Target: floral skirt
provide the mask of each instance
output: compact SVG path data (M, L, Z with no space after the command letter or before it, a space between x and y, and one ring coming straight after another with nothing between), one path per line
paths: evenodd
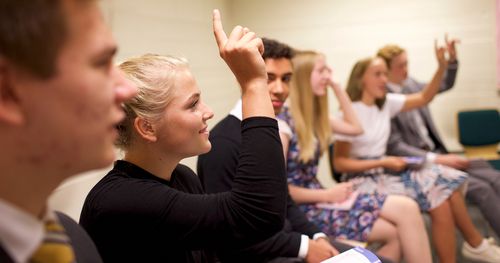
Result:
M351 209L347 210L340 210L324 208L318 208L315 204L307 205L301 205L301 207L310 221L319 226L322 232L330 236L333 236L337 238L354 240L366 242L375 222L379 216L380 211L387 196L383 194L359 194Z
M371 172L360 176L351 177L350 182L353 182L355 189L362 193L377 193L405 195L414 199L419 205L421 211L428 211L434 209L450 197L455 190L463 185L468 176L466 173L452 168L436 164L429 164L418 170L407 170L397 175L393 175L382 172L376 173Z

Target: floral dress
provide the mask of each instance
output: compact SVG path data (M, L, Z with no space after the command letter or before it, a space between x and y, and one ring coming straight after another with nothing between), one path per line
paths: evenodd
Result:
M374 193L372 194L359 194L350 210L340 210L325 208L320 208L315 204L309 204L299 205L306 215L308 219L318 225L323 232L336 238L354 240L366 242L373 226L379 215L381 209L385 201L386 195ZM319 144L317 144L314 158L306 163L299 160L299 151L298 140L293 121L288 107L285 106L282 111L277 117L285 122L289 126L291 133L287 157L287 182L296 186L312 189L323 189L317 178L318 166L320 157Z
M394 172L379 168L372 169L362 172L345 174L344 179L352 182L357 190L364 193L379 193L405 195L415 200L419 205L421 211L429 211L439 206L464 184L467 178L467 173L448 167L432 163L426 163L417 169L408 169L402 172ZM380 109L374 105L367 105L360 101L354 102L352 105L365 132L359 136L335 135L337 141L350 141L351 147L350 157L358 159L379 159L385 156L387 143L390 133L390 119L400 112L406 97L402 95L389 93L384 104Z

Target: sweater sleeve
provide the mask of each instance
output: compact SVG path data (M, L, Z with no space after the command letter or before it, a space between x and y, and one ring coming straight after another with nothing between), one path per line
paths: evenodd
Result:
M163 228L166 235L176 235L179 241L195 248L209 246L236 247L249 244L267 238L282 229L285 215L286 190L284 161L276 120L262 117L247 118L242 123L242 146L237 169L234 178L232 191L208 195L191 195L176 191L172 191L164 198L165 202L163 214L164 221Z
M82 212L81 222L87 230L97 235L115 232L125 238L132 236L142 236L147 233L164 244L175 244L189 249L212 248L239 248L253 244L271 236L282 229L285 215L286 190L284 160L276 120L263 117L253 117L242 121L242 146L232 191L216 194L193 194L180 191L161 183L150 180L123 180L118 183L109 184L104 188L92 190L92 195L88 196ZM193 184L199 185L196 175L188 168L179 171L179 175L191 179ZM126 234L119 231L123 228L127 229ZM95 219L99 217L100 224L96 224ZM100 194L99 202L93 202ZM108 239L104 235L101 239Z

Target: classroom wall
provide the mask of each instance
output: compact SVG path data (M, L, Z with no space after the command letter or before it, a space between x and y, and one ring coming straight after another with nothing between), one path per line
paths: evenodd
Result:
M171 0L143 0L139 2L134 0L106 0L101 2L104 13L119 46L119 51L116 61L120 62L129 57L149 53L168 54L187 58L202 93L202 98L211 106L215 113L212 125L222 118L232 108L232 103L238 99L240 93L236 81L227 67L219 56L212 30L212 9L217 7L221 10L225 24L231 17L226 10L227 0L185 0L181 1ZM91 188L111 167L87 173L73 177L64 182L53 194L50 201L52 207L65 212L74 218L78 219L84 199ZM188 158L182 162L194 168L196 163L196 158Z
M491 107L500 109L500 98L496 85L496 35L495 0L443 0L439 1L427 0L415 1L387 0L383 1L361 0L352 1L346 0L317 0L313 1L299 0L256 0L252 1L234 0L229 2L229 10L233 16L238 18L238 23L248 26L262 35L278 39L297 48L318 50L325 53L334 71L334 77L344 85L355 61L363 57L375 55L377 49L388 43L394 43L406 47L409 58L409 70L411 75L422 81L429 81L437 67L433 49L434 39L438 39L438 43L444 44L444 33L460 39L462 43L457 46L460 67L456 84L452 90L438 96L430 105L433 117L445 143L451 151L462 151L457 135L456 113L462 109ZM320 174L326 184L330 183L328 170L323 162ZM334 114L338 106L331 95L331 110Z
M435 38L442 44L445 32L463 41L458 47L460 68L455 88L437 97L430 106L433 117L449 149L453 151L461 151L457 138L456 114L460 109L493 107L500 109L500 97L496 88L496 53L495 0L443 0L439 1L427 0L414 1L388 0L383 1L361 0L313 0L187 0L183 1L165 0L144 0L140 2L129 0L104 1L105 14L120 46L118 60L148 52L177 55L187 57L202 91L202 96L215 112L215 118L209 123L211 127L226 115L239 95L236 82L218 55L211 28L211 10L216 7L221 9L226 30L230 30L236 23L247 26L262 36L275 38L297 48L318 50L325 53L334 69L335 78L344 85L354 62L363 57L374 55L377 49L387 43L396 43L408 49L410 74L422 81L429 81L437 66L433 49ZM79 176L68 181L57 190L52 199L53 206L67 212L77 219L84 196L105 171L96 171L87 176ZM327 185L333 184L324 158L320 166L320 179ZM182 161L194 169L196 158L190 158ZM337 112L337 104L330 95L332 113Z

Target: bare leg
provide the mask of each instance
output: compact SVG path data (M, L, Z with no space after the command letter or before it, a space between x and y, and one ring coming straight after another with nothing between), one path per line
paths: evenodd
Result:
M473 247L476 247L480 245L483 239L483 237L474 225L469 215L465 205L464 199L462 195L459 191L455 191L451 196L449 200L450 200L450 206L453 214L454 220L457 226L463 235L467 243Z
M368 242L382 242L383 246L377 251L377 254L391 260L395 262L399 262L401 258L401 250L398 238L397 231L396 227L391 223L380 217L376 220L370 233L368 237Z
M431 217L432 223L432 239L437 252L440 263L444 263L448 262L452 263L456 262L456 248L455 225L453 217L453 213L448 199L439 206L429 211Z
M427 234L423 220L417 203L409 197L398 195L390 195L387 198L382 208L380 216L391 223L396 227L405 262L412 263L417 262L422 263L426 262L428 263L432 262L432 258Z

